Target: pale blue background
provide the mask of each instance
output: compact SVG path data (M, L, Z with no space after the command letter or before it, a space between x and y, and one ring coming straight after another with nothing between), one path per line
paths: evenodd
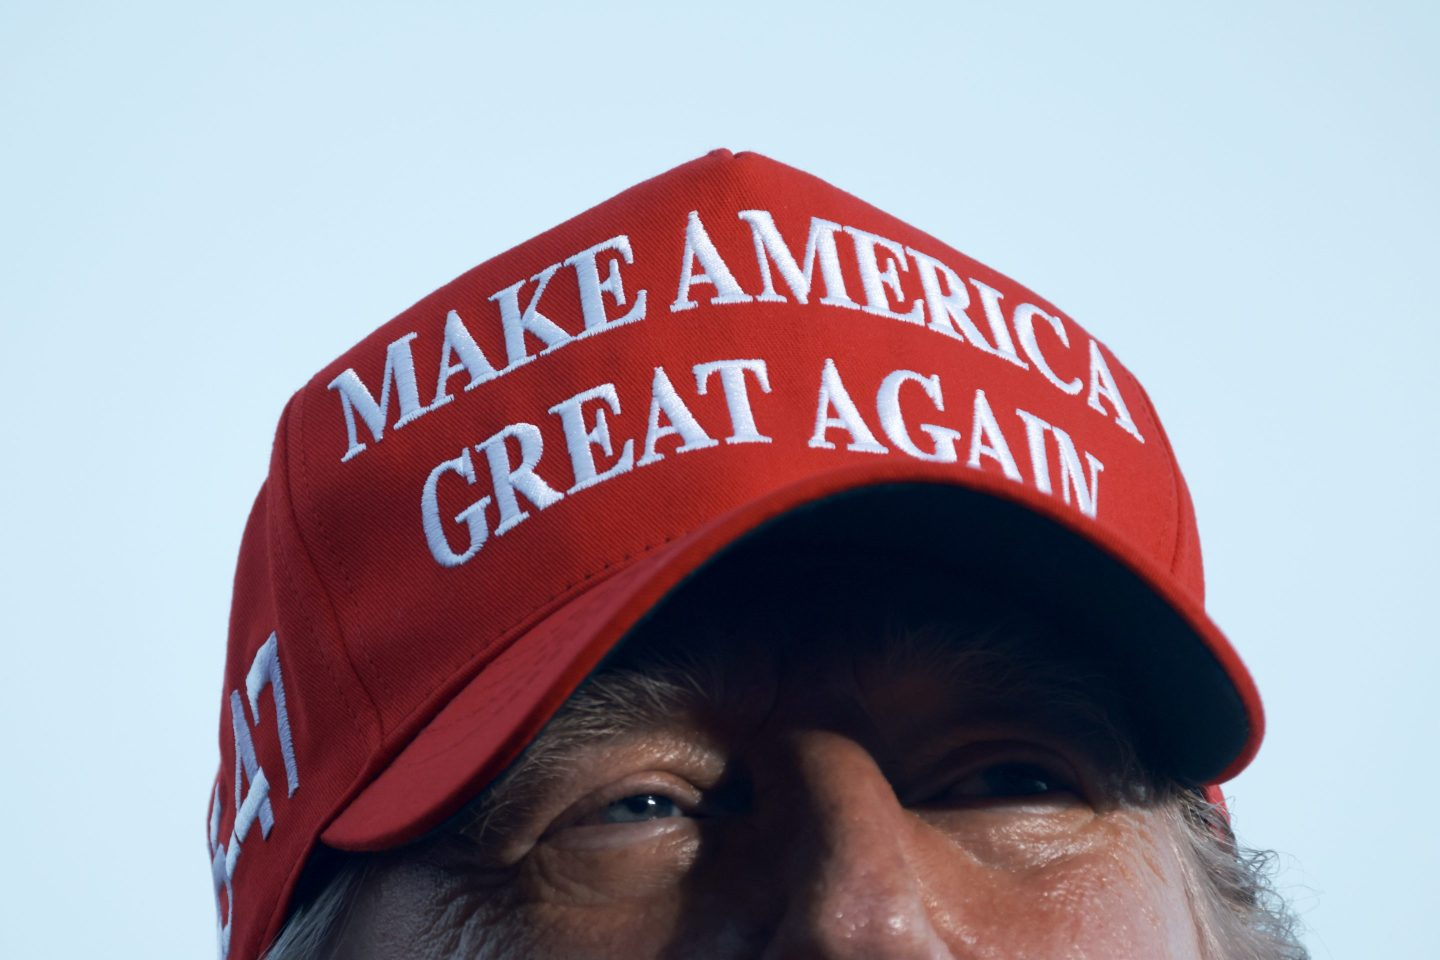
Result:
M500 16L473 4L244 5L26 2L0 5L0 465L0 650L0 956L208 957L214 945L203 827L215 745L231 564L283 402L310 373L373 327L464 269L641 179L717 146L756 149L825 177L1034 287L1105 339L1150 388L1189 474L1207 552L1213 612L1244 651L1270 707L1271 733L1256 765L1231 786L1241 836L1283 852L1280 886L1298 902L1317 958L1434 958L1437 840L1436 651L1437 316L1437 5L1428 3L1001 4L758 4L534 5Z

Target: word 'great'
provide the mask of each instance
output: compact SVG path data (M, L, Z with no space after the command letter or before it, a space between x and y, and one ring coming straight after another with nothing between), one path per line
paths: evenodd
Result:
M541 468L544 449L541 427L529 421L512 423L432 468L420 494L424 537L435 562L446 567L460 566L476 556L492 534L501 537L532 516L530 510L544 510L573 494L665 459L660 441L675 437L674 456L719 445L720 441L698 421L663 365L653 370L647 425L638 457L635 437L616 445L608 418L621 416L620 397L611 382L575 394L546 411L559 420L567 446L571 484L563 492L553 483L564 470L552 456ZM1030 483L1040 492L1053 496L1057 482L1062 499L1090 518L1096 517L1102 463L1092 453L1080 451L1066 431L1025 410L1015 409L1028 449ZM874 415L885 438L902 453L922 461L960 463L963 434L959 429L934 423L909 424L901 409L901 389L920 392L938 414L946 411L940 377L902 369L886 374L875 396ZM814 426L807 447L834 450L839 440L849 452L890 454L847 388L833 359L827 359L820 373ZM696 364L692 369L696 395L704 395L716 379L724 393L729 420L726 444L772 443L774 439L760 430L751 401L750 384L769 395L772 383L764 360L733 359ZM971 400L969 443L962 460L968 468L983 469L985 460L993 461L1010 481L1025 482L1019 464L983 389L976 389ZM490 490L447 519L440 508L441 483ZM607 459L606 465L597 464L597 451ZM1056 452L1053 471L1049 437ZM490 514L498 520L492 532Z

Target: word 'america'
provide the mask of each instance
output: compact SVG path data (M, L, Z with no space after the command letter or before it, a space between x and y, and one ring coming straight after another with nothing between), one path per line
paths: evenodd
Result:
M1028 302L1016 305L1007 318L1001 292L975 278L964 278L940 260L874 233L811 216L803 253L798 261L767 210L741 210L736 216L748 226L761 287L752 293L743 288L726 258L717 248L697 210L689 212L684 231L679 277L669 312L682 313L704 304L720 307L757 302L808 304L815 293L818 267L821 306L858 311L933 332L1024 370L1033 369L1055 388L1074 397L1085 391L1087 404L1141 443L1145 442L1098 344L1090 339L1083 365L1089 376L1063 376L1054 366L1071 348L1071 336L1062 318ZM644 320L651 297L644 288L627 295L621 267L635 265L635 254L627 234L591 246L487 297L496 306L506 362L498 366L480 345L471 326L477 320L452 309L445 316L438 349L433 392L428 403L421 400L414 349L421 332L411 331L388 344L378 395L353 368L344 370L327 385L340 399L347 440L342 462L352 459L383 438L387 428L400 429L453 401L452 380L464 375L463 391L470 391L571 343ZM560 271L573 271L582 326L579 332L568 331L544 312L547 290ZM850 293L837 236L847 235L850 271L859 281L859 300ZM909 300L900 275L913 273L922 295ZM970 291L973 287L985 327L976 323Z

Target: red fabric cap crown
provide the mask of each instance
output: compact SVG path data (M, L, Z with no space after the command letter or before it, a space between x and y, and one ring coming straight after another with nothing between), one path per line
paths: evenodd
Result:
M1211 784L1235 774L1256 752L1263 724L1258 698L1242 665L1205 614L1199 544L1189 495L1142 386L1106 348L1046 300L923 233L811 176L757 155L718 151L658 176L475 268L404 311L326 367L294 396L281 417L269 472L245 530L235 584L220 726L221 763L208 823L223 956L254 959L281 925L293 885L316 842L367 850L409 840L442 820L509 763L608 648L682 577L758 526L851 491L882 488L927 514L926 537L962 521L1006 531L1031 522L1046 545L1037 577L1100 591L1101 605L1137 610L1136 673L1166 704L1157 721L1183 775ZM982 554L1007 536L954 538L953 551ZM870 525L896 539L914 535L899 520Z

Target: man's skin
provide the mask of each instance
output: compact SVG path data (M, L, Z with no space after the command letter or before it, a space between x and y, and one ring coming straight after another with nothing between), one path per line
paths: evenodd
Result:
M748 637L736 643L686 640L711 652L691 682L705 693L627 706L619 728L566 745L544 775L511 778L503 809L481 826L452 831L378 860L364 882L338 955L362 960L466 958L978 958L1186 960L1204 957L1176 843L1120 742L1093 719L1100 705L1057 677L1020 678L1011 662L956 654L954 642L854 643L806 615L771 637L758 637L753 625L731 623L721 632Z

